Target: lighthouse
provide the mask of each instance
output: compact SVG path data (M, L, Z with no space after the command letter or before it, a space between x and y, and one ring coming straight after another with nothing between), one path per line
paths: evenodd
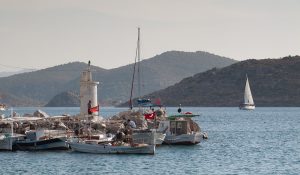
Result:
M100 82L93 81L92 76L90 62L89 60L88 64L88 68L83 71L81 75L80 82L80 114L81 116L85 116L88 115L88 104L90 100L91 106L91 107L95 107L98 106L97 93L97 86L99 83ZM94 112L92 112L92 114L93 116L98 115L98 111Z

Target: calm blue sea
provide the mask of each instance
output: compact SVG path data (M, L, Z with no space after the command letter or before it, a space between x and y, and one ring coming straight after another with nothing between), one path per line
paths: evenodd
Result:
M203 108L183 108L183 110L201 114L201 116L194 119L200 124L203 131L208 133L209 139L195 146L162 146L157 148L155 155L102 155L78 153L67 151L25 152L20 151L14 152L0 152L0 174L300 174L300 108L258 108L254 111L241 111L236 108ZM40 108L51 115L67 114L75 114L79 112L79 108ZM124 108L102 108L101 112L104 117L110 116L120 111L127 110ZM37 108L15 108L14 110L19 113L33 113ZM167 108L168 113L175 113L177 108Z

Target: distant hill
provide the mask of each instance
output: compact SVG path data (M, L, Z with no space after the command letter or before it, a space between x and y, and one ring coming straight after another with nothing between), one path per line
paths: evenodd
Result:
M142 60L140 64L141 66L142 88L141 94L143 95L172 85L186 77L193 75L196 73L205 71L214 67L223 67L235 63L236 61L228 58L222 57L205 52L189 52L169 51L149 59ZM128 65L113 69L107 70L105 73L96 71L93 72L93 79L101 82L98 88L99 99L103 105L117 105L129 99L133 69L133 64ZM74 86L79 83L79 77L73 80L66 85L70 90L78 92L78 86ZM134 96L137 96L137 79L135 79L134 88Z
M188 77L200 72L203 72L212 68L215 67L221 68L232 64L236 62L236 61L228 58L222 57L205 52L188 52L170 51L164 53L160 55L155 56L149 59L142 60L140 64L141 66L141 81L142 85L141 90L141 95L147 94L155 91L161 89L165 88L178 82L184 78ZM100 98L114 102L127 101L129 98L131 86L131 82L133 71L133 64L132 64L114 69L109 70L106 76L101 79L100 75L95 72L94 77L99 79L101 82L100 87ZM134 90L134 96L138 96L137 83L137 79L135 79Z
M6 105L14 107L17 106L24 106L24 104L27 104L27 106L41 106L42 104L42 103L36 100L30 99L32 98L20 97L16 96L9 93L1 92L0 93L0 103L6 104Z
M4 93L8 95L16 97L16 99L8 103L9 106L14 101L18 101L21 99L25 99L21 104L18 102L18 106L34 106L45 105L50 99L56 95L61 92L68 91L70 87L66 87L66 84L80 76L81 71L87 67L86 63L74 62L53 67L32 72L29 72L0 78L0 92ZM92 66L93 70L104 73L107 70L97 67ZM79 81L73 86L79 87Z
M237 107L243 99L244 88L245 84L245 75L248 74L250 85L256 106L300 106L300 56L289 57L291 56L280 59L248 60L236 63L230 66L220 69L215 68L205 72L197 74L191 77L184 79L178 83L165 89L150 94L145 97L154 99L159 97L162 101L162 103L168 106L177 106L181 104L184 106L232 106Z
M178 82L184 78L191 76L197 73L205 71L215 67L221 68L235 63L237 61L224 57L222 57L205 52L189 52L169 51L151 58L141 61L142 87L142 95L146 94L165 88ZM39 102L36 104L47 104L51 98L62 92L68 91L79 92L79 82L81 71L87 67L86 63L74 62L37 71L0 78L0 82L6 82L0 84L0 92L5 92L21 98L27 98ZM100 103L109 105L113 104L117 104L128 100L130 91L133 68L133 64L129 64L118 68L107 70L96 66L92 67L93 73L93 79L100 82L98 89ZM137 96L137 81L135 81L134 96ZM25 102L23 106L28 106Z
M73 92L67 91L68 92L63 92L53 97L45 106L48 107L79 107L80 105L80 101L79 94Z
M37 71L34 69L21 69L23 70L15 71L6 71L0 72L0 77L6 77L11 76L16 74L20 74L23 73Z

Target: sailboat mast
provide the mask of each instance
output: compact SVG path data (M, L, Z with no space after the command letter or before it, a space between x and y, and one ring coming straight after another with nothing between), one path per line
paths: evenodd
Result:
M140 100L141 98L141 82L140 67L140 28L138 28L138 71L137 69L138 75L138 94Z
M133 94L133 90L135 77L135 73L137 61L137 57L140 57L138 56L139 54L139 36L138 34L137 46L136 48L135 59L133 72L131 86L131 90L130 94L129 105L130 109L133 109L133 104L132 100Z

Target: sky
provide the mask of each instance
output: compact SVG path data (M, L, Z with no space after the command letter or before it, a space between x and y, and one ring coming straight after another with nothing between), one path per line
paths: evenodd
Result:
M70 62L78 61L86 62L90 59L93 65L108 69L130 64L134 62L137 37L137 28L141 27L141 56L143 60L167 51L176 50L189 52L204 51L239 60L251 59L278 58L290 55L300 55L300 1L296 0L25 0L0 0L0 70L8 71L23 68L40 69Z

